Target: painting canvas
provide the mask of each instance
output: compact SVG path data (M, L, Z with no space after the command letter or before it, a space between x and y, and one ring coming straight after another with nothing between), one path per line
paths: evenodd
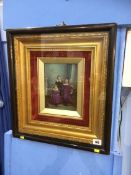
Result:
M45 73L44 72L45 78L44 76L45 83L45 107L48 108L56 109L67 110L75 111L77 107L77 64L45 64L45 69L44 67Z

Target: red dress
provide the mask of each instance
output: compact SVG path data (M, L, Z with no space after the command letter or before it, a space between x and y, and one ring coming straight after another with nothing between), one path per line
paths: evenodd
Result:
M60 94L60 91L58 90L52 90L51 94L50 103L54 105L57 105L61 103L62 101Z
M70 104L72 104L72 95L73 87L72 89L71 85L67 84L63 84L62 89L62 96L63 102L65 105Z

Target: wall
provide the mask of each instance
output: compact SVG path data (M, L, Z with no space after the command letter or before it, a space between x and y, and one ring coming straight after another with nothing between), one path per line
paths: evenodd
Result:
M1 24L2 12L2 5L0 3L0 27L1 29Z
M85 151L68 148L52 145L36 142L26 140L22 140L14 138L12 136L10 132L8 132L5 136L5 152L9 153L5 155L5 159L6 167L5 171L7 173L4 175L30 175L28 174L35 175L89 175L102 175L113 175L112 169L113 165L114 157L113 155L108 156L106 155L99 155L95 154ZM117 173L114 175L119 175L117 169ZM11 162L8 162L10 158ZM11 157L8 155L12 155Z
M120 105L120 93L121 87L122 71L124 48L125 30L119 28L117 38L117 46L115 70L114 95L113 106L112 140L111 145L111 154L108 156L103 155L99 155L85 151L78 150L52 145L13 138L10 132L5 135L5 163L6 175L25 175L29 174L36 175L42 175L46 174L51 175L96 175L121 175L121 157L119 154L119 150L117 138L118 126L119 113ZM58 0L52 1L50 0L46 1L40 0L36 2L36 0L24 0L20 1L16 0L4 0L4 29L11 28L35 27L46 26L52 26L58 24L63 21L67 24L81 24L100 23L115 22L119 24L131 24L131 15L130 11L131 7L131 0L112 0L108 1L104 0L94 0L90 1L84 0Z
M100 1L94 0L54 0L56 1L50 0L38 0L40 1L32 0L27 0L29 1L24 0L20 1L14 0L5 0L4 3L4 28L13 28L46 26L56 25L63 21L67 24L71 25L76 24L82 24L99 23L112 22L116 22L119 24L131 24L131 17L130 19L131 13L130 14L131 5L131 1L129 0L98 0Z
M0 28L2 41L5 41L6 39L5 31L3 29L3 2L4 1L0 0Z
M10 129L11 127L11 118L10 113L11 115L10 108L10 99L9 92L8 75L7 56L6 53L7 53L6 44L3 40L5 37L4 33L2 29L3 25L2 20L3 22L3 10L1 0L0 2L0 36L0 175L3 175L4 167L3 161L4 157L4 133ZM1 39L2 38L2 41Z

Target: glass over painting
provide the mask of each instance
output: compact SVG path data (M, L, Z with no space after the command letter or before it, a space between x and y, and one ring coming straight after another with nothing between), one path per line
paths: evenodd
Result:
M45 107L48 108L64 110L68 110L75 111L77 110L77 64L46 64L43 66L45 66L44 70L45 70L44 76L45 86Z

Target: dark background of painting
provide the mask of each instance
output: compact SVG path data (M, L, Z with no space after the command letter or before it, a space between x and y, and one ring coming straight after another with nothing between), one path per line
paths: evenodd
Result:
M58 75L60 75L63 80L66 78L69 78L70 80L71 85L73 85L73 86L76 90L77 84L77 64L45 64L45 83L46 95L47 93L47 88L51 88L55 83Z

